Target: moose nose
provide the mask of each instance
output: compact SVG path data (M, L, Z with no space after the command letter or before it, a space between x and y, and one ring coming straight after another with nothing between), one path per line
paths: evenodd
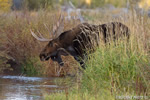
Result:
M45 61L45 55L44 54L40 54L40 59L41 61Z

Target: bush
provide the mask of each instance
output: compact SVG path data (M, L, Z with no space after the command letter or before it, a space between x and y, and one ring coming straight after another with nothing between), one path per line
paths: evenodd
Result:
M11 10L12 0L0 0L0 11L2 11L7 12Z
M52 0L25 0L24 3L26 7L30 10L34 10L45 9L50 9L54 7L54 4L56 4L56 1Z

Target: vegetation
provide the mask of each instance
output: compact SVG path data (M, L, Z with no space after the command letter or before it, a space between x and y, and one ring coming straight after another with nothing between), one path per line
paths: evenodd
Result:
M43 62L40 61L39 57L39 53L42 49L47 43L48 42L41 42L37 40L31 35L30 31L31 29L37 33L38 35L38 30L46 37L51 38L53 38L49 36L49 31L46 29L45 24L51 30L52 30L53 24L56 23L60 15L59 13L54 13L56 12L49 13L46 11L41 11L37 12L14 12L6 14L1 14L0 19L0 35L1 33L0 40L0 52L1 50L0 56L1 60L0 65L1 72L10 68L6 67L4 63L8 62L10 60L12 61L7 65L11 65L11 71L13 66L14 72L16 69L20 69L20 73L18 73L18 74L37 75L38 75L59 76L57 72L58 69L59 71L59 66L51 61ZM73 27L77 24L75 21L71 21L73 22L65 22L65 30L69 29ZM74 63L73 58L69 58L73 60L66 62L65 66L68 67L69 65L74 66ZM65 58L63 59L68 59L69 57ZM67 69L67 72L69 72L69 69ZM54 18L55 15L55 20ZM14 65L15 62L15 67Z
M69 6L69 3L67 2L71 1L76 7L83 8L85 7L92 8L102 7L108 4L110 4L116 7L126 7L127 1L128 0L24 0L23 3L22 9L23 8L31 10L47 9L57 9L61 7L61 5L65 5L68 4ZM136 2L140 0L133 0L130 2L134 2L132 1Z
M2 11L6 12L12 10L10 9L12 4L12 0L0 0L0 11Z
M81 7L79 8L86 7L93 8L102 7L108 4L111 4L116 7L126 7L127 3L127 0L54 0L56 1L52 0L23 0L18 2L16 6L19 6L18 3L20 3L21 9L35 10L44 9L56 9L60 8L61 5L64 5L70 1L77 7ZM0 0L0 11L2 11L7 12L11 10L11 8L16 9L13 4L13 0ZM129 2L135 2L135 3L139 2L139 6L142 8L146 8L147 9L149 5L149 2L146 0L129 0Z
M56 1L50 0L25 0L24 3L27 8L29 8L29 10L37 10L41 8L48 9L50 9L54 7L54 4L56 4Z
M82 77L80 81L80 83L76 84L73 89L67 90L61 93L56 93L44 96L46 100L52 99L57 100L63 99L62 100L68 99L69 100L113 100L121 98L126 99L129 97L134 100L135 98L148 99L149 99L149 90L150 86L149 81L150 72L149 74L150 68L150 57L149 59L150 53L150 46L149 42L150 36L149 32L150 32L149 28L150 20L145 17L143 18L135 16L131 17L127 20L130 21L126 23L129 27L131 31L131 34L130 39L128 42L121 39L115 43L111 42L110 44L106 45L102 43L100 45L97 49L95 53L91 54L90 57L89 61L87 63L87 68L84 72ZM80 74L78 77L81 78ZM145 31L142 30L144 29Z
M76 84L71 88L65 90L61 93L56 93L48 95L45 95L45 99L48 100L55 99L53 100L67 99L72 100L72 98L76 100L114 100L118 98L118 96L143 96L147 99L149 95L150 81L149 77L150 75L150 38L150 19L146 16L140 16L132 12L131 14L122 17L118 17L114 19L110 13L84 13L83 11L83 16L87 19L89 23L96 24L100 24L109 22L114 21L118 21L123 23L129 27L131 32L130 40L126 41L122 40L116 41L115 45L113 42L107 45L101 43L96 52L90 55L90 58L87 63L87 69L83 73L82 79L80 75L76 77L80 79L79 83L75 82ZM64 62L65 60L65 65L61 71L59 67L56 63L51 61L41 62L39 58L39 53L42 49L47 43L42 43L34 39L30 34L30 30L32 30L38 34L38 30L46 37L52 38L47 33L52 30L53 24L57 22L59 15L58 11L46 10L32 11L24 10L22 11L15 11L8 13L0 13L0 73L4 72L7 70L14 71L14 74L16 69L20 69L19 74L24 74L30 76L36 75L40 76L44 75L49 76L62 76L72 72L76 74L77 64L72 57L63 57ZM64 23L65 27L64 31L73 27L77 25L77 21L72 20ZM96 5L101 0L92 0L91 5L94 1ZM116 7L119 4L123 5L125 3L115 3ZM35 6L34 10L39 10ZM45 28L45 24L47 26L49 30ZM110 3L111 3L115 0L111 0ZM120 2L125 2L122 0L120 0ZM60 75L57 73L60 72ZM30 5L33 3L29 3Z
M139 5L140 8L145 8L143 9L148 10L150 6L150 1L148 0L140 0Z

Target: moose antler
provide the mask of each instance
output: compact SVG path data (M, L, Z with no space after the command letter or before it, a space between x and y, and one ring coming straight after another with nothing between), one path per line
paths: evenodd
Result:
M52 36L55 35L59 35L64 28L64 17L61 12L60 15L58 22L57 21L56 25L53 25L53 32ZM33 37L37 39L38 40L43 42L44 41L50 41L53 39L48 39L43 37L41 33L38 31L37 31L39 35L38 37L30 28L30 31ZM49 33L50 31L46 24L44 24L45 27L48 31ZM50 34L51 36L51 33Z
M61 12L59 19L59 20L56 25L57 26L53 27L53 34L55 35L59 35L64 28L64 14L63 16Z
M31 29L30 31L33 37L40 41L44 42L45 41L50 41L52 39L48 39L44 38L43 37L41 34L39 38Z
M64 28L64 19L67 20L72 20L70 19L76 20L80 20L80 22L83 22L83 19L80 12L80 9L77 9L76 11L75 9L77 16L78 17L72 16L69 14L73 11L72 10L68 10L67 12L68 14L69 15L64 18L64 15L62 15L61 11L60 14L58 22L57 21L56 25L53 25L53 33L52 35L49 29L45 23L44 25L45 27L48 31L50 35L55 36L53 35L57 36L60 35L60 34ZM44 38L40 32L38 31L37 31L40 36L40 37L35 34L32 30L30 30L33 37L40 41L50 41L53 39L48 39ZM72 6L74 5L70 2Z

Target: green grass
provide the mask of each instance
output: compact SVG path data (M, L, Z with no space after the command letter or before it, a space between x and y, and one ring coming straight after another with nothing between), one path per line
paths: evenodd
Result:
M105 46L106 45L100 45L97 49L95 53L91 54L90 53L90 58L86 64L87 64L87 68L84 72L79 84L75 85L73 89L68 90L61 93L56 93L48 95L44 98L47 100L114 100L118 98L119 98L119 96L125 97L129 96L130 97L134 100L133 96L143 96L147 98L148 98L149 94L149 90L150 86L149 82L149 78L150 72L149 74L150 59L146 51L142 46L142 42L137 43L136 40L135 36L133 35L129 41L130 42L122 41L118 41L117 44L111 43ZM80 77L82 76L77 76Z
M28 58L23 64L21 68L21 69L22 74L29 76L42 76L43 74L44 69L42 68L42 64L40 62L38 58Z
M104 17L105 15L86 13L85 15L89 20L89 22L97 24L100 22L101 23L105 23L114 21L118 21L123 23L129 27L131 34L130 38L127 43L127 41L123 41L119 40L115 44L111 42L110 44L106 45L102 43L97 49L95 53L90 54L90 58L87 63L87 67L82 76L79 75L78 78L81 79L79 83L77 81L77 84L68 90L61 93L55 93L44 96L46 100L113 100L121 98L125 98L129 97L134 100L134 96L142 96L149 99L150 93L149 89L150 87L150 77L149 79L150 73L150 44L149 40L150 34L150 19L145 16L141 17L133 13L133 15L126 15L128 16L128 20L126 21L118 19L112 19L110 16L108 19ZM93 19L94 16L94 21Z
M82 87L86 89L92 93L95 94L95 91L97 91L96 94L103 86L104 90L105 88L111 91L113 95L117 94L121 94L136 92L134 91L144 94L145 91L147 91L149 82L145 78L149 76L143 76L144 72L142 72L142 69L146 69L144 68L148 67L149 61L150 60L147 55L141 52L142 51L136 51L138 50L137 48L131 49L131 45L129 43L128 45L123 43L120 44L116 46L113 45L105 48L106 47L101 48L101 47L95 52L92 59L91 58L87 64L88 67L85 72L83 77L82 84L83 85ZM140 90L136 90L141 86L138 86L138 84L141 85L142 89Z
M87 91L84 91L84 93L80 92L76 92L79 90L74 90L74 91L66 93L59 93L47 95L45 95L45 100L116 100L112 97L114 96L111 96L110 92L106 90L102 90L104 91L100 93L99 91L99 95L94 96Z
M131 35L130 39L128 43L124 41L118 41L117 44L119 45L115 45L111 42L110 45L106 45L102 44L97 48L96 52L90 55L90 59L87 63L87 68L84 72L82 78L79 76L77 77L81 78L80 83L76 84L73 88L70 88L61 93L56 93L48 95L45 94L45 99L50 100L66 100L64 99L73 100L114 100L118 96L149 96L150 80L149 81L150 71L150 44L149 40L150 34L150 20L145 17L134 16L128 15L128 21L124 22L124 19L113 20L112 18L107 19L106 15L97 14L95 15L90 13L84 15L88 18L92 24L100 24L109 22L113 21L117 21L121 22L125 24L129 27L131 31ZM28 12L24 16L19 12L14 12L10 14L6 14L5 16L0 16L0 48L2 52L0 54L0 70L3 71L3 70L11 67L5 65L8 59L15 59L16 63L21 65L22 69L22 73L30 76L37 75L42 75L57 76L56 71L58 67L57 65L50 62L41 62L39 58L39 54L42 49L46 43L39 42L32 37L30 33L30 28L34 31L39 30L46 37L48 32L44 27L43 23L46 24L52 31L52 23L55 23L58 19L54 20L53 16L52 16L54 12L50 13L43 11L39 12ZM71 29L73 27L78 23L65 23L65 30ZM66 58L64 61L67 61L69 67L69 63L72 63L72 60ZM67 79L63 81L68 81Z

